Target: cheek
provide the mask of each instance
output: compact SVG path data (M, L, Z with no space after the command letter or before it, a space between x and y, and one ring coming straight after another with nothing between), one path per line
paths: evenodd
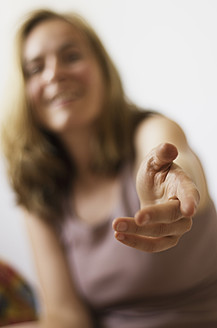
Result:
M30 83L27 83L26 89L26 93L28 101L33 105L35 105L39 102L40 98L40 94L41 94L39 85L40 84L35 81L31 81Z
M75 68L73 72L74 76L79 81L85 86L90 86L94 85L96 78L96 72L98 73L96 70L95 65L92 63L87 62L83 62Z
M42 92L40 86L39 88L39 83L34 82L36 81L31 81L31 83L27 84L26 89L26 94L27 100L29 103L30 107L34 120L38 121L39 123L43 122L42 110L42 100L41 96Z

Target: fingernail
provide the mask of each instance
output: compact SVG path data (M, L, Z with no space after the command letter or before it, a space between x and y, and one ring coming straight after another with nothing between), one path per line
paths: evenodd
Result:
M128 224L125 222L122 222L118 223L118 224L116 228L116 231L124 232L127 231L128 227Z
M123 241L125 238L124 234L117 234L116 237L118 240Z
M135 217L136 223L140 225L141 223L142 225L142 217L140 211L136 213L134 217Z
M146 215L142 215L139 213L138 212L135 216L136 222L138 225L142 225L149 222L151 218L151 215L148 213L144 214Z
M144 218L144 222L145 221L147 222L151 220L151 215L148 213L146 213Z

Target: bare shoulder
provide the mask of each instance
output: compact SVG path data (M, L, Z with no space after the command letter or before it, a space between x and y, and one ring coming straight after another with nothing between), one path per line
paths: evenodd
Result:
M31 245L33 249L33 253L39 254L41 258L45 259L48 254L45 253L48 252L52 252L55 248L59 247L59 242L55 229L49 224L44 220L24 210L23 213L25 226L26 226L27 233L29 237Z
M187 139L183 130L176 122L162 115L154 115L142 121L137 128L135 136L135 146L137 154L141 154L142 158L152 149L162 143L166 142L174 144L178 149L180 151L187 151L188 147Z
M21 210L23 214L24 220L27 230L27 231L30 236L30 238L33 237L37 239L38 238L40 238L42 241L44 236L46 240L49 240L49 235L53 240L53 238L56 239L57 237L56 231L55 231L54 227L50 224L45 220L41 218L40 218L24 209L21 209Z

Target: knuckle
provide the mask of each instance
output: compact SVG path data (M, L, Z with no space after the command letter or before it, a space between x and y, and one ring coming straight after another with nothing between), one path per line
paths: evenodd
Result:
M167 226L168 225L161 223L157 225L154 230L154 236L163 236L167 235L167 229L168 231Z
M173 209L171 216L171 221L173 222L177 220L179 218L180 214L180 210L179 206L177 207L176 205Z
M182 220L182 229L183 233L189 232L191 230L193 222L192 223L192 218L185 218L183 219Z
M151 172L153 172L153 169L155 172L156 168L156 160L154 156L151 156L147 162L146 166L147 164L147 170Z
M174 236L170 239L172 240L171 246L172 244L172 247L177 246L177 245L179 241L181 236Z
M143 227L136 225L134 231L135 234L142 234L143 230Z
M129 239L128 245L133 248L137 248L137 243L136 239L131 239L130 241Z
M180 236L177 236L174 241L174 242L175 247L178 243L180 239Z
M190 231L192 227L193 223L192 218L188 218L190 219L187 219L186 231Z

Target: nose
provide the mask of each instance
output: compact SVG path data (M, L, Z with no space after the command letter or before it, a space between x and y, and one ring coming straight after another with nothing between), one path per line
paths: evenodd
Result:
M55 81L59 81L64 79L65 77L65 73L60 64L57 58L49 58L45 64L44 70L42 75L43 81L46 84L48 84Z

